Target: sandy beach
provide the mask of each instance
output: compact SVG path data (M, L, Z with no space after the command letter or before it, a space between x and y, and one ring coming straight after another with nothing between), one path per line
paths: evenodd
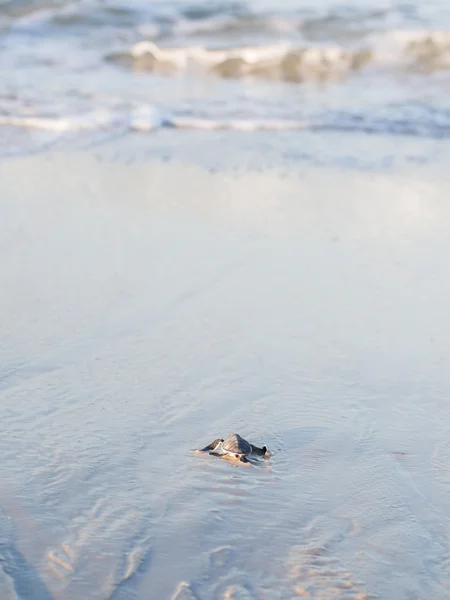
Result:
M247 141L209 132L203 139L168 133L152 140L133 135L101 147L13 158L0 163L0 348L0 595L3 600L157 599L204 600L343 599L447 600L450 590L449 445L449 296L450 184L442 144L433 148L442 159L412 167L407 158L420 149L411 141L399 142L389 171L377 159L390 144L379 140L371 146L372 169L290 162L282 152L298 142L287 134L267 158L264 135L251 148ZM272 450L272 458L246 470L214 457L200 457L191 451L233 431ZM336 151L336 136L316 141L315 156Z

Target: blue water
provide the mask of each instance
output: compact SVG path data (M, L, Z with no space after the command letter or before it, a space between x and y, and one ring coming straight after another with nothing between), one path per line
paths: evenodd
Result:
M14 0L0 4L0 46L2 65L0 100L1 153L10 154L68 141L90 140L94 143L130 130L148 131L164 127L200 129L225 128L250 131L267 128L326 130L440 138L449 136L450 128L448 101L450 62L450 10L446 2L356 2L343 4L332 2L206 2L97 2L19 2Z

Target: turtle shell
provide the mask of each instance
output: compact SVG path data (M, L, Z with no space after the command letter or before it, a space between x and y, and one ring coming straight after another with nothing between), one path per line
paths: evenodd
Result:
M223 442L222 446L223 450L230 453L243 455L247 455L251 453L252 449L251 444L244 439L238 434L230 434L227 439Z

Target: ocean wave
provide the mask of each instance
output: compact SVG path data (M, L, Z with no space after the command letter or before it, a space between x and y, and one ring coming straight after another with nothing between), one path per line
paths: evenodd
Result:
M330 78L354 70L360 69L371 57L367 49L349 50L341 48L295 48L287 44L239 47L228 49L209 49L202 47L161 47L152 42L140 42L133 46L129 52L111 55L109 59L119 64L136 70L153 72L165 75L173 75L187 70L191 75L197 73L210 73L223 78L243 78L250 77L290 81L294 82L306 80Z
M23 30L36 25L63 28L70 34L72 28L83 28L91 33L96 32L99 26L116 28L121 31L126 29L157 37L171 38L209 35L243 35L253 32L262 33L294 31L301 27L303 20L299 17L286 16L282 14L278 16L248 10L240 3L222 3L218 2L194 5L174 2L144 3L140 0L130 0L125 4L119 0L87 0L81 3L76 0L40 0L36 2L17 2L13 0L0 9L0 22L4 21L16 29Z
M312 80L335 79L370 67L374 69L385 68L416 71L425 73L450 69L450 31L435 32L417 31L393 31L382 35L372 35L363 46L355 48L336 46L295 46L289 43L214 49L198 46L165 47L150 41L142 41L135 44L126 52L109 55L107 59L126 67L166 75L173 75L185 71L192 75L199 73L209 73L224 78L252 78L271 79L298 82Z
M0 127L15 127L53 132L57 136L81 132L122 132L133 131L145 133L165 128L185 130L186 129L205 131L226 130L240 132L273 131L332 131L339 132L410 136L428 138L450 138L450 111L417 106L408 108L400 105L389 117L374 113L361 114L341 111L331 111L326 114L310 115L298 120L265 118L201 117L194 115L181 115L165 113L150 105L143 105L126 111L112 110L101 110L73 116L42 116L0 115Z
M34 0L7 0L4 9L0 11L0 17L20 28L26 27L37 20L52 27L64 27L69 33L73 26L84 27L92 33L101 25L121 30L128 28L157 39L223 39L262 39L266 41L276 39L281 35L293 39L301 37L306 40L356 39L377 28L383 28L390 12L386 9L363 7L328 6L287 8L262 6L258 2L250 3L219 1L205 3L200 1L186 2L173 1L144 3L140 0L128 0L125 5L121 0Z

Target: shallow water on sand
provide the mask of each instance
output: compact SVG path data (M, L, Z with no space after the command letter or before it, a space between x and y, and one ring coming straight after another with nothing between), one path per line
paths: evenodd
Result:
M193 159L163 162L149 159L133 137L128 145L94 154L66 154L14 159L0 165L1 320L0 415L0 596L33 600L96 598L202 600L319 598L324 599L447 599L450 592L449 340L449 178L438 164L404 168L361 170L309 167L235 170L230 163L209 170ZM256 444L267 443L274 456L250 469L190 452L234 430Z

